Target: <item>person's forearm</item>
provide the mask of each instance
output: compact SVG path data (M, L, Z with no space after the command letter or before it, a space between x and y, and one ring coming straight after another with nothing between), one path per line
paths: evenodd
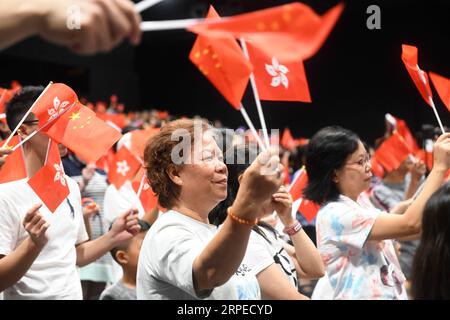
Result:
M225 221L217 235L209 243L202 252L195 260L193 266L193 273L194 283L197 291L209 289L219 286L227 282L236 271L240 265L245 254L251 230L251 226L238 223L228 217Z
M437 168L433 168L425 182L423 189L420 193L415 201L413 201L404 214L405 219L415 232L416 233L420 232L421 228L422 216L425 205L428 200L435 191L442 185L443 179L445 175L446 170Z
M298 263L300 268L307 277L312 279L319 278L323 276L325 272L325 268L320 255L314 244L308 236L303 229L290 237L293 243L295 251L295 258Z
M0 50L4 49L24 39L37 33L38 29L38 25L45 9L41 3L41 1L33 0L0 0Z
M36 246L34 242L28 237L12 252L6 256L0 259L0 292L9 287L13 285L23 277L31 266L43 248Z
M89 241L81 244L76 247L77 258L76 263L79 267L84 266L96 260L112 249L117 243L112 235L111 231L94 240Z

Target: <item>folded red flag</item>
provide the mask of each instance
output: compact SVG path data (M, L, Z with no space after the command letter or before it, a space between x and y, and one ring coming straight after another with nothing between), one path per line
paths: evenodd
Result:
M418 63L418 51L417 47L413 46L406 45L402 45L402 59L408 72L414 83L417 88L425 101L432 107L432 92L429 83L428 77L426 73L419 68Z
M392 171L398 168L405 159L411 154L411 150L409 149L401 135L395 130L394 133L382 143L380 147L376 150L374 155L376 159L384 168L388 172Z
M242 97L245 91L252 69L252 65L244 55L241 49L232 35L225 33L218 35L206 35L200 34L197 38L191 51L189 58L217 89L233 107L239 110ZM211 5L207 18L214 18L219 17Z

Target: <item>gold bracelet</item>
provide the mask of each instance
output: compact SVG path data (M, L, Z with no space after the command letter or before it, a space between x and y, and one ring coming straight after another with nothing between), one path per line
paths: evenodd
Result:
M258 223L258 219L256 219L252 221L240 218L233 214L230 209L232 207L228 207L227 209L227 213L230 217L232 219L237 222L241 224L249 225L252 226L257 224Z

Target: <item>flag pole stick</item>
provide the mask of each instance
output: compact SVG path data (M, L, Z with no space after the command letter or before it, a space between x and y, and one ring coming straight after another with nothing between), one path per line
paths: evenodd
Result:
M440 118L435 106L432 98L429 95L429 100L431 104L432 108L434 112L440 128L442 132L442 134L446 133Z
M149 21L145 21L141 22L140 27L141 31L145 32L146 31L161 31L182 29L186 29L190 27L194 26L198 24L207 25L213 25L225 21L229 17L222 17L218 18L207 18L209 19L201 18L182 19L174 20L167 20Z
M138 3L135 4L135 8L134 6L136 12L140 13L164 0L143 0Z
M250 75L250 81L253 93L257 108L259 117L263 132L264 139L267 147L269 147L270 143L266 124L265 119L262 108L261 103L256 85L255 80L254 74L253 71ZM247 48L245 41L243 37L241 37L240 40L242 47L243 52L247 59L248 60L250 60Z
M22 118L8 138L2 147L6 147L12 138L23 123L29 115L39 99L42 97L49 88L51 86L52 82L50 81L48 85L34 102Z
M266 147L262 141L257 133L257 132L246 111L244 107L241 102L240 109L240 111L243 117L250 129L260 148L265 151L266 149Z

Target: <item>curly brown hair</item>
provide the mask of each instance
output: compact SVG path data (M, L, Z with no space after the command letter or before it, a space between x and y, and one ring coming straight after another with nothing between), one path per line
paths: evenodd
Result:
M180 170L184 164L177 164L172 161L172 152L175 146L177 146L182 138L176 139L174 133L178 130L183 130L189 134L190 141L192 146L194 142L194 126L200 124L203 131L212 128L209 124L202 120L181 119L170 122L163 126L160 132L153 136L149 141L144 152L144 160L146 168L147 177L154 193L158 196L158 201L161 206L165 208L169 208L173 207L180 194L180 187L172 181L167 172L170 167L175 167L176 170ZM183 157L182 149L179 156Z

